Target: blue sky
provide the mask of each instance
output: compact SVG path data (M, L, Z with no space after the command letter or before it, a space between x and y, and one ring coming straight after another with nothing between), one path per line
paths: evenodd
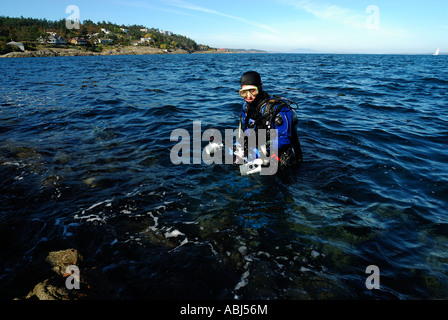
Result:
M16 0L2 1L0 12L1 16L44 18L51 20L58 20L69 16L65 9L70 5L76 5L79 9L81 21L89 18L95 22L103 20L125 25L137 24L171 31L191 38L201 44L209 45L213 47L255 49L284 52L293 52L298 49L308 49L320 52L351 53L432 53L439 47L441 52L448 52L448 1L444 0L407 1L401 0L256 0L128 0Z

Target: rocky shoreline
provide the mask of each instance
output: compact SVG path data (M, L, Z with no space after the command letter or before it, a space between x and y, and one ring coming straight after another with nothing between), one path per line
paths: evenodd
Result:
M182 49L170 50L165 50L157 48L147 47L143 47L129 46L127 47L119 47L104 49L103 51L99 52L88 51L80 49L50 48L45 48L39 49L35 51L15 52L11 52L4 55L0 56L0 58L8 58L31 57L46 57L69 56L95 56L118 55L140 55L163 54L186 54L191 53L187 51ZM203 53L211 53L209 52L200 52Z

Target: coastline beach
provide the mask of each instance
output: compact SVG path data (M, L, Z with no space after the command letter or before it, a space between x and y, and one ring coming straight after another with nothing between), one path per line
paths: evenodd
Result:
M105 49L100 52L89 51L78 48L41 48L35 51L15 52L11 52L0 56L0 58L9 58L32 57L46 57L69 56L94 56L117 55L139 55L162 54L179 54L198 53L196 52L192 52L182 49L172 49L168 50L151 47L123 46L125 47L113 47ZM202 51L199 53L216 53L216 51Z

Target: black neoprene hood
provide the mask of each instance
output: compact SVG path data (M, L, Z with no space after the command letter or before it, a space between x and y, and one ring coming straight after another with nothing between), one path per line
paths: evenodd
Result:
M261 88L261 83L262 85L261 79L261 75L254 71L250 71L245 73L241 76L240 84L241 86L246 85L253 85L259 87L257 88Z

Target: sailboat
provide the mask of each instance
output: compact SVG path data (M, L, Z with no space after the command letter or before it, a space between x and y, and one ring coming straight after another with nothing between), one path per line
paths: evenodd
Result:
M439 48L438 48L433 55L439 55Z

